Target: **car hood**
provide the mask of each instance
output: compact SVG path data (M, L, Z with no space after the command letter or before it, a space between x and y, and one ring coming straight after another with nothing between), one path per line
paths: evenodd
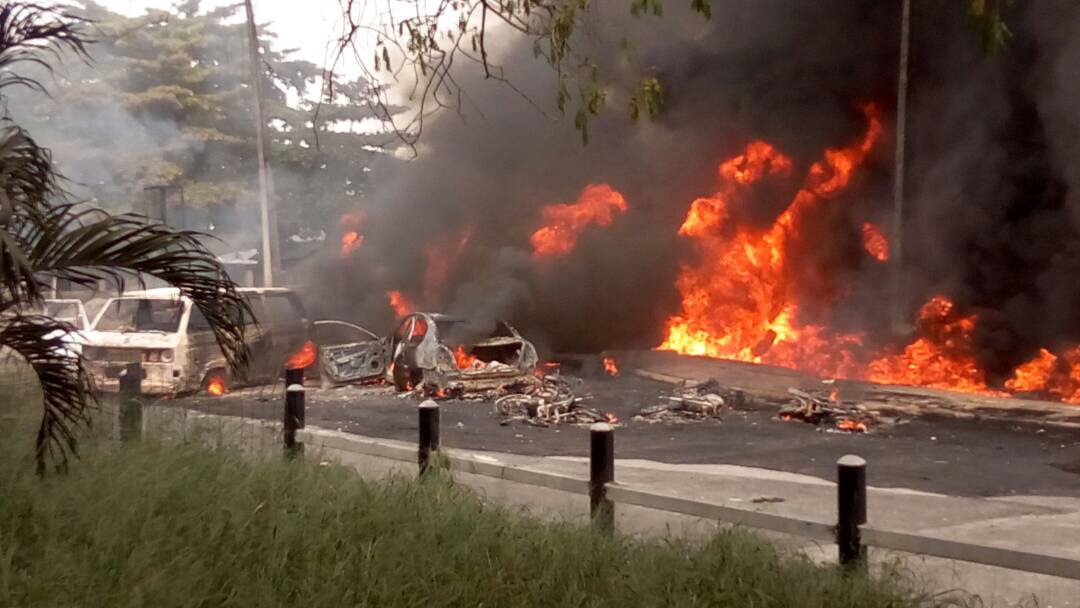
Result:
M119 332L90 330L82 332L79 340L82 344L90 346L165 349L175 348L178 344L180 339L179 334L173 333L143 332Z

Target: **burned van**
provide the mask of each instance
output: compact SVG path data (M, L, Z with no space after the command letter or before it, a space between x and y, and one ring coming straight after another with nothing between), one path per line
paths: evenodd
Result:
M109 392L125 388L147 394L169 395L204 390L218 395L243 382L253 383L276 379L289 356L304 349L309 333L309 324L300 301L292 291L284 288L245 288L237 290L248 303L255 317L245 328L245 338L251 354L250 365L244 378L232 377L208 322L191 300L174 288L162 288L128 293L107 301L95 319L91 330L85 332L83 356L99 390Z

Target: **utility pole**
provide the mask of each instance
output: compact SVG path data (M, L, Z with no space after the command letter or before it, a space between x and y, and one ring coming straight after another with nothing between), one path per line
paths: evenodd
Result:
M908 323L903 280L903 223L906 117L910 31L911 0L902 0L901 30L899 56L897 95L896 141L894 184L893 194L894 202L892 229L892 273L891 280L892 325L894 333L905 333Z
M259 176L259 194L262 246L263 287L273 286L273 268L277 261L273 241L277 239L277 235L272 229L274 222L273 212L269 198L269 174L265 151L265 118L262 106L262 74L252 0L245 0L249 52L255 113L258 170Z

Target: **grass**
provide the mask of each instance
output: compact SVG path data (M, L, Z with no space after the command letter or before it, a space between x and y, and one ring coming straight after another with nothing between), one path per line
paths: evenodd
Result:
M13 438L10 426L0 453L0 606L381 606L486 606L491 608L537 606L899 607L917 604L889 581L873 580L779 554L770 545L742 532L723 533L702 547L607 538L577 524L543 524L481 503L473 494L439 474L419 482L401 478L366 483L342 468L269 459L258 461L190 445L140 445L118 448L88 448L66 476L34 477L28 442Z

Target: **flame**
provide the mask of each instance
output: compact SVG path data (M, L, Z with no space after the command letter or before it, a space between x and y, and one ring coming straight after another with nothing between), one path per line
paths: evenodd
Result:
M218 376L214 376L210 378L207 387L207 393L213 396L221 396L227 392L224 379Z
M424 280L424 298L428 306L442 290L452 270L466 249L473 236L473 226L468 226L453 238L441 237L430 243L425 249L426 265Z
M603 357L603 367L606 374L612 376L618 376L620 372L616 362L614 358L608 357Z
M1058 357L1043 347L1035 358L1021 365L1014 370L1012 378L1005 383L1006 389L1013 392L1037 391L1045 388L1048 384L1058 362Z
M403 317L409 314L415 309L411 302L399 291L395 290L391 290L386 293L389 304L398 318Z
M309 340L302 345L301 349L291 355L285 363L286 369L303 369L309 367L315 363L317 356L317 350L315 344Z
M360 231L367 219L367 214L363 211L356 211L358 212L346 213L341 216L339 223L344 230L341 239L341 254L344 258L363 245L364 238Z
M343 256L346 256L356 249L362 246L364 238L358 231L353 230L343 233L341 240L341 252Z
M718 169L719 187L713 196L694 200L678 234L692 240L700 256L697 264L683 264L676 285L682 297L682 311L667 320L666 337L659 348L689 354L806 368L833 377L852 377L861 372L853 353L861 344L861 334L832 334L820 326L798 324L798 308L788 284L787 248L803 217L825 203L850 182L853 172L865 159L883 130L874 106L864 106L869 126L861 139L849 147L826 150L823 160L812 164L802 186L787 207L767 229L735 225L730 214L746 196L748 187L768 176L789 176L793 162L765 141L750 142L743 153L721 163Z
M545 206L542 211L543 226L534 232L530 239L535 257L559 257L570 253L574 248L580 234L588 224L594 223L600 226L609 226L617 213L625 213L628 208L623 196L606 184L590 184L583 190L576 203Z
M952 300L942 295L932 297L919 311L918 329L920 336L899 354L881 357L871 362L868 367L867 379L879 383L912 385L994 395L1002 394L987 387L985 376L975 359L972 335L976 324L976 317L959 315Z
M867 222L862 225L862 240L864 248L874 259L880 262L888 261L889 257L889 242L879 227L872 223Z
M478 358L470 354L466 353L464 345L458 345L453 352L456 364L459 370L463 370L471 368L475 363L480 362Z
M846 418L842 418L837 421L836 426L837 429L843 431L864 433L869 429L866 423L854 419Z

